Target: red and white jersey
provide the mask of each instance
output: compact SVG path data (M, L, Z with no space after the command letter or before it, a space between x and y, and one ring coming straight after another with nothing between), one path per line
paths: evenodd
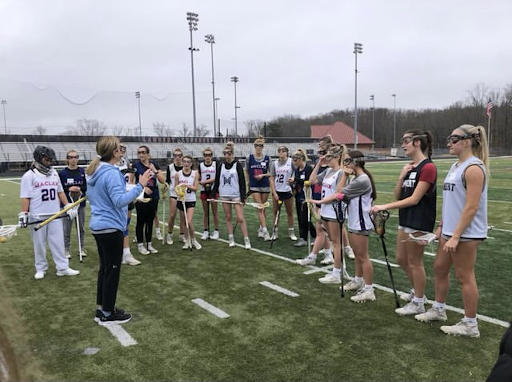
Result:
M202 182L212 179L215 179L216 173L216 161L212 161L212 163L210 166L206 166L203 161L199 166L200 167L200 171L199 172L201 177L200 180ZM203 185L201 185L200 188L201 191L205 191L205 189ZM210 185L213 186L213 183Z
M21 179L20 198L26 198L30 199L29 210L30 217L46 215L52 215L60 211L60 201L58 193L64 191L58 174L55 169L51 169L50 173L46 176L41 173L36 169L31 169L24 174Z
M179 182L179 184L186 184L189 186L194 186L195 181L197 172L193 169L190 174L186 175L183 173L183 169L178 172ZM196 201L196 192L193 191L187 188L187 192L185 194L185 202L191 202Z

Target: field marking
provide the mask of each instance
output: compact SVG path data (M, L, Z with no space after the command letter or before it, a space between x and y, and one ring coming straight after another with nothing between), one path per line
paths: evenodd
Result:
M512 222L503 222L503 223L508 225L512 225Z
M281 287L277 285L271 283L267 281L261 281L263 282L259 282L259 284L274 290L278 292L282 293L291 297L297 297L300 295L287 289Z
M220 309L209 303L199 298L191 300L191 301L206 310L210 313L220 318L228 318L231 316L230 315Z
M138 344L136 340L120 325L118 324L112 324L110 325L101 325L104 327L108 329L115 338L119 341L122 346L126 347L136 345Z

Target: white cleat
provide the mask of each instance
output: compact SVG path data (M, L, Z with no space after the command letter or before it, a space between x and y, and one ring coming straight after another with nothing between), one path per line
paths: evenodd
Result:
M68 268L63 270L58 270L56 274L58 276L74 276L79 274L80 272L76 270L70 269L72 268Z
M206 230L205 230L202 235L201 238L201 240L208 240L209 236L209 232Z
M359 303L363 303L367 301L375 301L376 299L374 292L374 291L373 287L372 289L360 289L356 295L351 297L351 301Z

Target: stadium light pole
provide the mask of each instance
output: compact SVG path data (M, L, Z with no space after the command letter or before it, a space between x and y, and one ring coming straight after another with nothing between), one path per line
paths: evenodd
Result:
M205 42L206 42L210 44L211 56L212 84L212 94L213 104L212 102L213 110L213 122L214 120L213 129L213 136L216 136L216 123L217 119L216 116L215 95L215 91L214 60L214 56L213 45L215 42L215 38L213 34L207 34L205 37Z
M142 137L141 124L141 115L140 98L140 92L138 91L134 93L137 100L138 105L138 109L139 127L139 137Z
M393 148L395 147L396 139L396 94L394 93L393 92L392 96L394 99L394 108L393 125Z
M237 104L237 91L236 93L237 85L238 81L239 83L239 79L237 76L233 76L230 81L234 83L234 111L235 131L235 136L237 136L237 124L238 120L237 115L237 110L239 107Z
M193 116L193 128L194 138L197 134L196 111L195 94L195 90L194 67L194 52L199 50L198 48L194 48L193 43L193 31L197 31L197 26L199 19L197 13L187 12L187 18L189 27L190 35L190 46L189 48L191 56L191 67L192 89Z
M216 124L217 122L217 132L220 137L220 120L218 112L218 100L219 102L220 98L214 98L214 100L215 114L217 119ZM214 136L216 136L215 133Z
M5 134L7 134L7 130L6 117L6 112L5 108L7 103L7 101L2 99L1 102L3 109L4 122Z
M375 108L374 95L370 95L370 99L372 102L372 140L375 141L374 133L375 127Z
M357 76L358 72L357 67L357 58L358 54L362 54L363 52L363 44L359 43L354 43L354 49L353 53L355 54L355 104L354 127L354 149L357 150L358 140L358 117L357 96Z

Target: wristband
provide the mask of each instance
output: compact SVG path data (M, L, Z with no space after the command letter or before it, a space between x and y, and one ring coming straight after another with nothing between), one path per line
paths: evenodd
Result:
M336 193L335 196L336 199L340 201L343 200L344 196L344 194L342 193Z

